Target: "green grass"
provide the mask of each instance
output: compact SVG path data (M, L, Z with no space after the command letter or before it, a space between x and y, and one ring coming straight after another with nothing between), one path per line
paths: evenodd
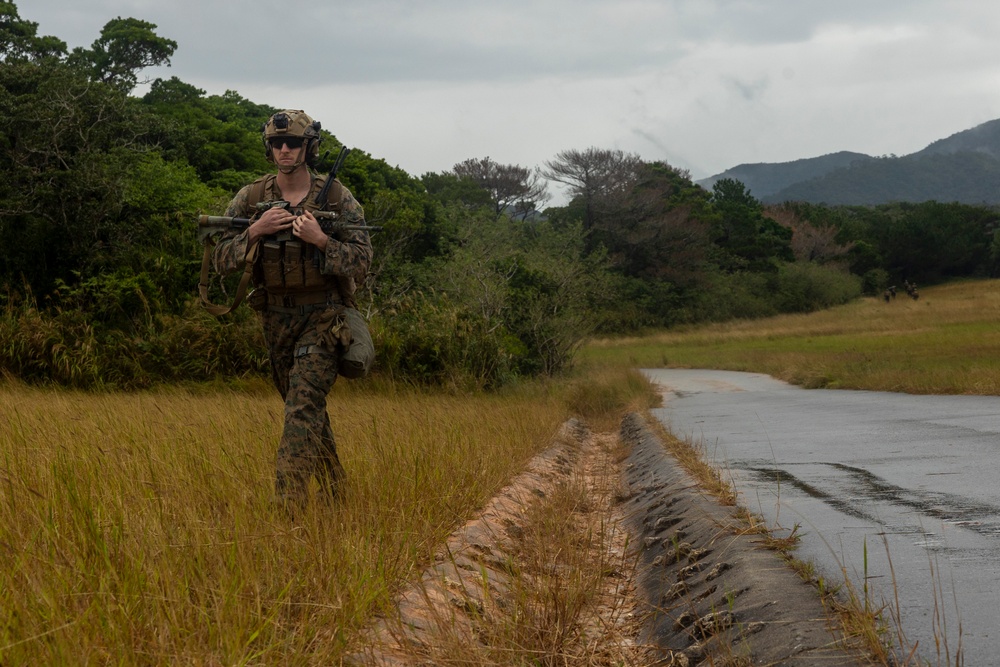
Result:
M887 304L880 299L867 299L826 311L805 315L789 315L753 321L741 321L659 333L637 338L595 340L583 350L582 361L589 366L709 368L761 372L802 386L929 393L1000 395L1000 281L987 281L967 281L926 289L918 302L902 296Z

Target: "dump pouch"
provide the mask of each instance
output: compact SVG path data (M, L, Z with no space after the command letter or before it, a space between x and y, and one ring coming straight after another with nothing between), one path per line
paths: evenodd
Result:
M364 377L369 372L375 356L374 345L366 323L360 312L354 308L346 307L343 314L349 326L352 335L350 344L341 356L338 370L340 375L349 379L356 379Z

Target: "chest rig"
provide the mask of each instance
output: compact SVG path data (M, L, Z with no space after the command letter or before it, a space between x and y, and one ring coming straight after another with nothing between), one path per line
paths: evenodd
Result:
M323 292L342 292L341 280L334 276L325 275L322 271L326 258L320 249L295 237L290 230L261 239L258 256L254 268L254 284L265 289L274 306L284 302L303 302L306 293L315 294L313 300L319 302ZM247 204L257 214L272 207L283 207L294 213L321 210L329 211L339 216L342 197L342 185L335 180L328 192L327 201L316 205L314 198L323 185L323 180L314 178L309 192L300 207L281 199L274 173L254 181L249 190Z

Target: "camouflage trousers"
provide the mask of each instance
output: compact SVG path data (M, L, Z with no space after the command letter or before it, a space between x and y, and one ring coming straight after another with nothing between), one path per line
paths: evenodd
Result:
M338 480L343 478L344 472L338 457L327 408L327 396L337 377L339 350L331 350L319 344L320 333L317 323L324 311L320 308L304 315L266 311L260 314L270 357L273 381L284 401L284 423L276 458L275 494L280 502L300 504L305 501L310 478L316 478L322 492L334 497Z

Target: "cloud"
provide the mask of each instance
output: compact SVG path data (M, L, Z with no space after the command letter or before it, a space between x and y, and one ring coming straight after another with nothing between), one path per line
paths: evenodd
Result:
M535 167L566 148L620 148L691 170L695 177L711 175L742 162L778 162L848 149L873 154L914 152L934 140L1000 116L1000 42L990 33L1000 18L1000 5L986 0L844 0L834 3L779 0L511 0L501 3L472 0L370 0L365 2L286 0L280 3L257 0L32 0L19 6L22 15L74 46L91 44L109 18L131 16L158 24L158 33L179 42L172 68L148 71L153 76L176 76L215 95L231 89L260 104L307 109L343 140L416 174L445 170L465 158L490 156L502 162Z

